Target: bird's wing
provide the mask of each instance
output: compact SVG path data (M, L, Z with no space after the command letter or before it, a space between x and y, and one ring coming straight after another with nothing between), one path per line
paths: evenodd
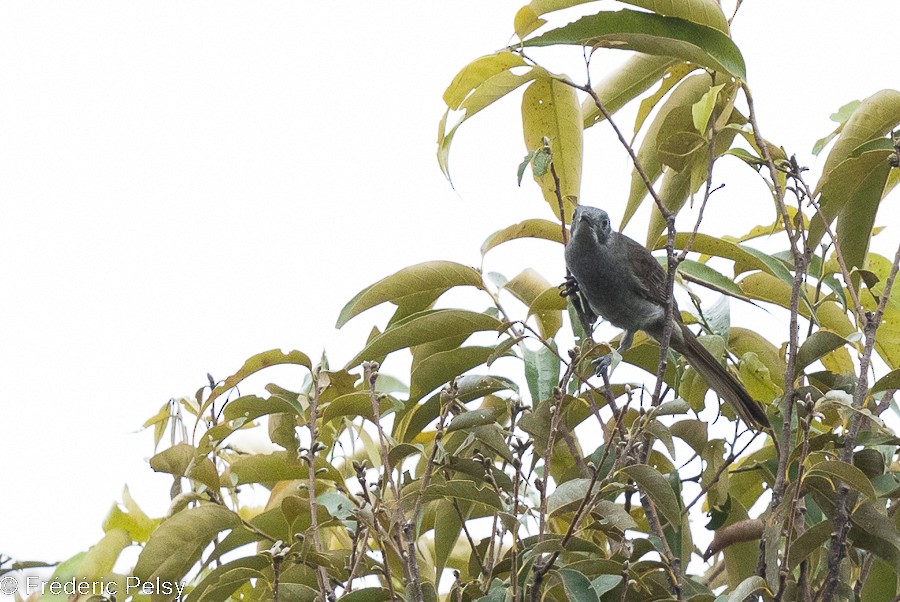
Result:
M667 284L667 274L656 259L645 247L626 236L622 235L622 239L625 241L628 259L635 277L635 288L637 293L646 299L664 307L668 303Z

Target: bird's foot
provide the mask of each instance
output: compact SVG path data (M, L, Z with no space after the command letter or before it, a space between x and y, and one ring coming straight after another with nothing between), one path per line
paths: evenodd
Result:
M557 288L563 289L559 292L561 297L570 297L575 295L579 292L579 288L576 280L573 275L568 275L562 284Z
M608 371L613 359L613 353L610 353L595 359L591 362L594 367L595 373L598 377L602 377Z

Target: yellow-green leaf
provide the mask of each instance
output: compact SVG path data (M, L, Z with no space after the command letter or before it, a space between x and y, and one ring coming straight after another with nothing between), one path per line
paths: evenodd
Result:
M482 243L481 250L482 257L492 249L508 241L523 238L537 238L562 243L562 229L559 223L541 219L528 219L493 233Z
M546 75L535 80L524 92L522 103L523 134L527 151L542 147L544 138L549 139L554 169L559 180L559 193L563 201L566 223L570 220L572 211L580 196L582 161L582 122L581 107L574 88L553 77ZM535 179L541 188L545 199L556 216L561 219L555 182L549 173Z
M450 261L430 261L406 267L391 275L384 278L362 290L343 307L335 327L340 328L353 317L366 310L389 301L399 307L405 307L409 313L424 310L442 294L451 288L459 286L471 286L483 289L481 274L474 268Z

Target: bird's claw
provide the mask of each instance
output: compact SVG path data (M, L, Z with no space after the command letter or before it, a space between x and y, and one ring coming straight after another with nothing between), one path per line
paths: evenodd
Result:
M560 295L562 297L570 297L576 295L579 291L578 284L573 275L568 275L562 284L557 288L561 288Z
M591 362L593 365L595 370L595 374L599 377L607 372L612 362L613 355L614 354L610 353L595 359Z

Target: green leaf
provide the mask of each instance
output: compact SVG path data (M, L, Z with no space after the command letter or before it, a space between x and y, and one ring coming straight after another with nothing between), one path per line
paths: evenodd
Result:
M468 119L507 94L538 76L547 74L542 68L529 66L519 54L507 51L500 52L477 59L462 69L445 92L444 99L449 107L440 121L438 131L438 149L437 156L440 168L449 181L449 153L451 144L458 127ZM451 111L462 111L463 115L448 129L447 121ZM514 73L511 69L525 67L529 69L525 74Z
M439 582L443 570L459 538L463 525L460 515L452 501L445 499L439 499L436 503L434 528L435 566L435 583Z
M382 333L371 340L361 352L346 364L346 369L351 369L366 360L379 360L388 354L397 350L451 337L468 335L480 331L500 330L502 323L489 315L465 310L451 309L426 310L411 315L393 324Z
M464 412L454 417L446 428L446 432L452 432L458 430L468 430L480 426L494 423L501 410L498 406L497 407L483 408Z
M716 104L720 91L724 88L726 83L711 87L696 104L691 107L694 128L701 134L705 134L711 116Z
M414 405L395 422L393 436L400 441L412 441L430 423L437 418L440 412L441 399L441 393L437 393L424 402ZM462 404L472 401L502 390L518 391L518 385L513 381L503 377L484 375L467 375L457 379L457 401Z
M895 369L890 372L876 381L871 390L870 393L874 394L883 391L900 389L900 369Z
M833 529L833 524L831 520L824 520L808 528L792 544L787 562L789 570L792 570L798 566L800 562L822 546L829 540Z
M271 559L258 554L233 560L225 563L215 568L207 574L203 578L191 592L191 599L202 600L211 602L228 599L238 589L252 578L259 578L264 577L264 571L272 566Z
M879 558L875 558L873 563L860 591L859 600L864 600L867 602L891 602L896 599L898 587L898 573L894 566L891 565Z
M769 403L783 393L782 389L775 381L769 369L754 352L748 352L741 355L738 366L741 381L747 391L754 399Z
M416 363L411 372L409 402L416 402L429 393L441 386L450 382L455 378L472 369L485 363L495 351L496 347L469 346L453 349L432 354Z
M561 568L558 572L562 580L564 588L568 599L577 602L599 602L599 598L591 583L585 575L575 570L567 568Z
M374 409L369 391L357 391L341 395L329 402L322 411L322 420L326 423L341 417L362 417L374 423L375 419ZM379 415L384 417L393 407L395 400L387 396L379 397Z
M528 219L500 230L492 234L482 243L481 250L482 257L492 249L506 242L522 238L537 238L562 243L562 230L559 224L548 220L540 219Z
M561 367L559 359L554 351L556 345L551 341L553 349L541 346L536 352L524 347L523 354L526 379L533 402L536 405L552 396L554 388L558 385Z
M615 12L605 11L584 17L574 22L523 42L524 47L561 44L574 44L592 47L607 47L681 59L718 71L725 72L746 81L746 73L744 61L738 48L724 32L679 18L628 10Z
M273 395L266 399L252 395L246 395L228 402L223 411L224 420L232 421L242 418L247 422L255 420L261 416L280 413L284 413L301 416L305 413L298 400L281 396Z
M766 580L762 577L754 575L745 579L729 594L726 602L743 602L756 594L765 593L770 597L772 594L767 585Z
M453 499L469 501L480 504L499 511L506 510L499 496L489 487L479 488L474 482L467 480L452 480L445 483L430 483L421 493L423 501L431 501L441 499ZM415 498L420 494L419 490L402 496L401 502L410 504L411 508L415 503Z
M241 524L238 515L225 507L213 504L205 504L198 507L184 510L167 519L156 529L143 549L133 570L133 575L144 581L153 581L158 578L164 581L179 582L200 558L202 552L214 539L222 531L235 528Z
M657 105L669 92L674 87L679 83L688 75L698 68L690 63L675 61L677 62L670 62L668 67L663 75L658 88L653 94L642 99L635 120L633 131L635 137L641 129L646 119ZM659 59L666 57L652 57Z
M371 587L355 590L340 597L343 602L386 602L392 599L392 595L389 589L378 587Z
M530 268L526 268L503 286L518 299L527 305L532 306L541 296L544 307L535 314L537 319L541 336L546 339L551 338L557 333L562 324L562 311L565 307L565 300L559 297L559 289L553 286L536 271ZM549 290L555 291L556 300L552 299L553 305L547 303L547 294Z
M706 447L708 437L707 432L708 425L704 422L692 419L690 420L683 420L676 422L669 426L669 430L674 436L679 438L689 445L696 454L701 454Z
M665 518L669 523L677 528L681 526L681 505L670 485L666 478L651 466L644 464L635 464L621 469L619 473L625 475L634 480L641 492L649 496L656 506L657 512Z
M608 114L612 115L628 102L647 90L655 83L665 76L662 86L673 85L680 79L670 75L670 71L675 64L682 68L684 64L667 57L650 55L637 53L592 88ZM605 119L593 98L589 96L582 103L583 124L585 129Z
M366 310L389 301L411 313L425 309L447 290L459 286L472 286L483 289L481 274L473 268L450 261L430 261L407 267L365 288L346 304L341 311L335 327L340 328L353 317Z
M705 264L697 261L686 259L679 266L679 273L683 279L729 296L737 298L748 302L752 302L743 292L739 286L735 283L733 278L728 277Z
M547 75L538 78L525 89L522 101L523 132L526 149L535 149L543 146L543 139L549 139L553 166L559 181L559 193L562 200L565 217L561 216L554 178L535 174L535 180L540 187L546 201L556 217L568 223L580 193L583 145L581 108L575 88Z
M588 494L588 490L592 480L588 478L578 478L572 479L561 484L547 497L547 506L548 516L552 517L559 512L564 511L574 511ZM595 488L593 494L599 489Z
M115 502L103 522L103 529L105 533L115 529L124 529L132 540L139 543L145 543L160 521L151 519L138 505L131 496L127 486L123 490L123 502L126 511L122 510Z
M797 355L796 362L795 374L799 374L808 366L825 355L848 344L847 340L836 333L826 330L818 330L811 335L804 341L799 350Z
M132 539L124 529L112 529L104 534L100 541L91 547L81 560L79 578L86 581L109 576L112 572L115 564L123 550L132 543Z
M869 499L874 499L876 495L874 488L868 478L860 469L853 465L839 460L822 461L812 466L806 474L806 478L818 476L828 479L836 491L840 482L845 483L852 491L856 491Z
M699 100L711 85L711 78L704 72L686 78L678 84L660 108L647 130L637 154L638 160L650 182L654 183L664 171L659 157L658 146L662 141L660 133L669 115L679 107L689 107ZM629 196L619 229L623 229L633 216L648 193L647 187L637 170L633 168Z
M268 454L243 455L236 458L231 465L231 471L237 478L237 484L254 483L272 484L278 481L283 481L308 478L308 466L298 458L296 451L288 452L279 451ZM343 482L341 475L324 458L315 457L315 469L325 468L324 472L316 477L337 482Z
M219 396L235 387L246 378L255 373L268 367L276 365L289 364L299 365L311 370L311 360L303 353L296 350L285 353L279 349L274 349L251 356L239 371L225 379L223 383L215 387L201 407L198 414L202 415L206 410Z

